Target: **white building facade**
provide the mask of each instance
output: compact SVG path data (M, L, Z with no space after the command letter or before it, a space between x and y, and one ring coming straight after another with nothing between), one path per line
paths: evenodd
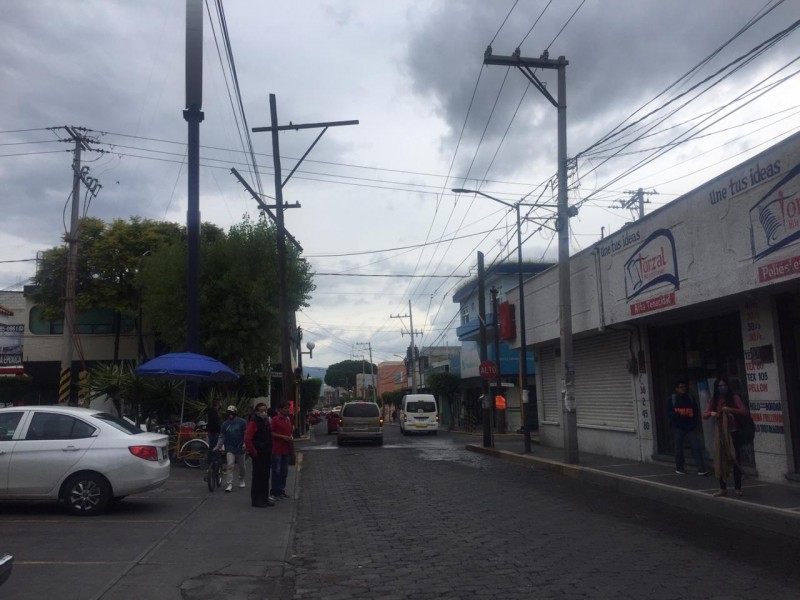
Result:
M791 137L570 258L574 345L573 356L579 451L645 461L672 455L672 435L666 419L666 403L678 379L687 379L703 410L715 377L726 377L734 391L748 401L757 430L754 444L745 448L744 471L770 481L800 478L800 202L800 134ZM557 266L525 282L527 339L536 356L540 440L546 445L563 446L559 325L558 270ZM518 290L511 290L508 299L518 302Z

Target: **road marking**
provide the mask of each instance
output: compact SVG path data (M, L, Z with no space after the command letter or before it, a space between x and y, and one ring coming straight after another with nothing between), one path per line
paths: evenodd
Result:
M4 523L46 524L79 524L83 525L83 521L79 519L34 519L30 520L26 519L0 519ZM173 520L146 520L124 519L104 520L92 519L92 523L130 524L156 524L173 523L177 521Z
M26 561L14 560L14 566L23 565L29 566L34 565L34 566L43 565L68 565L79 566L84 565L88 566L95 565L110 565L125 564L129 561Z

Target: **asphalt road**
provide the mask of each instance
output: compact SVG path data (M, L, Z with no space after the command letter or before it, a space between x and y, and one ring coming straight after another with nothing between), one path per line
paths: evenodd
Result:
M563 476L463 451L468 436L441 433L437 436L403 437L390 425L383 448L363 445L336 448L332 436L317 435L317 446L306 451L299 503L294 556L295 600L325 598L329 600L357 598L389 600L439 598L608 598L663 599L708 598L796 599L800 597L800 541L763 533L745 524L740 526L575 482Z

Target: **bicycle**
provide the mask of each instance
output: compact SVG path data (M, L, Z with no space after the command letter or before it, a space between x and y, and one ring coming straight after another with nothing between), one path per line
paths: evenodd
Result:
M202 436L206 436L205 432L192 432L178 431L177 427L172 426L167 429L169 437L169 446L171 449L170 458L176 462L181 461L186 467L193 468L198 468L207 460L209 447L207 441ZM192 438L184 441L186 437Z
M221 456L219 451L212 449L209 453L207 470L205 479L207 483L209 491L213 492L216 488L221 486L222 482Z
M207 458L209 451L208 443L204 439L196 438L184 443L177 454L177 458L183 461L184 465L190 468L199 468Z

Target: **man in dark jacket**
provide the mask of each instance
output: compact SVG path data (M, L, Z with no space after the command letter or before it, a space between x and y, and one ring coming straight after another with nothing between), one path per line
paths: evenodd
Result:
M684 441L688 438L693 457L700 476L708 475L709 471L706 469L699 441L695 433L696 426L699 421L699 411L695 401L688 393L687 381L681 380L676 383L675 391L667 401L667 413L671 424L675 445L675 472L679 474L685 474Z
M255 412L247 426L245 434L245 446L252 459L251 503L253 507L260 507L275 506L274 502L269 496L269 484L271 464L272 435L266 403L258 403L255 408Z

